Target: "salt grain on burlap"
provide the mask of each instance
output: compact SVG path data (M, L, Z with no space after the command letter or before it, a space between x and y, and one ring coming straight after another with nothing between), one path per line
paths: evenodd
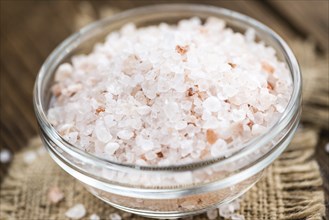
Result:
M49 190L48 195L48 199L51 203L56 204L62 200L64 199L64 193L57 187L51 187Z
M76 204L76 205L69 209L65 214L66 217L73 219L79 219L83 218L86 214L86 210L84 206L81 204Z
M120 215L117 213L111 213L109 216L110 220L121 220L122 219Z
M255 31L251 29L244 34L236 32L225 26L225 22L216 18L210 18L203 24L198 17L180 21L177 25L162 24L137 29L133 24L128 24L118 31L110 33L106 38L105 42L96 44L92 53L72 57L71 63L65 63L59 66L52 89L54 97L51 107L48 112L48 119L63 137L71 143L85 151L113 161L141 165L170 165L173 161L177 164L207 159L214 157L227 157L242 147L245 142L264 133L278 120L288 103L292 90L292 82L288 67L276 58L275 50L260 41L256 42Z
M3 163L7 163L11 161L12 155L10 151L6 149L2 149L0 152L0 162Z
M100 217L96 214L95 213L93 214L89 217L89 220L100 220Z

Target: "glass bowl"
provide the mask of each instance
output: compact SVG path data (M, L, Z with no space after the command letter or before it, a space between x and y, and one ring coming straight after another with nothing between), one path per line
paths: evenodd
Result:
M301 76L298 64L292 52L285 42L274 32L270 28L251 18L233 11L211 6L187 4L168 4L164 5L148 6L126 11L116 15L93 23L70 36L53 51L42 66L36 80L34 91L34 107L40 130L40 135L49 153L56 163L84 185L94 196L119 209L147 217L160 218L176 218L200 213L229 202L242 195L260 179L264 170L280 155L290 142L297 128L301 111ZM245 144L244 148L227 158L214 158L209 160L187 164L167 166L139 166L131 164L122 164L107 160L87 153L72 145L63 139L47 119L46 115L52 95L50 90L56 69L61 63L69 61L73 55L91 52L95 43L103 41L109 32L120 29L124 25L133 21L138 27L156 24L163 22L173 24L182 19L190 18L195 16L204 19L211 16L225 20L228 26L237 31L243 32L250 28L255 29L256 37L275 49L280 60L286 64L290 71L293 83L293 90L291 98L284 112L279 120L270 130Z

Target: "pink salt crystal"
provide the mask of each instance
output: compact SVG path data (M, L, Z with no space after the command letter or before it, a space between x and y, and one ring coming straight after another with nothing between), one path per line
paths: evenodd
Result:
M76 204L76 205L67 210L67 212L65 214L66 217L74 219L79 219L83 218L86 214L86 210L84 206L85 205L80 204Z
M89 220L100 220L100 217L96 214L95 213L93 214L89 217Z
M2 163L6 163L10 162L10 161L12 157L11 153L10 151L6 149L2 149L0 152L0 162Z
M109 216L110 220L121 220L122 219L120 215L117 213L111 213Z
M216 209L210 209L212 210L208 210L206 213L209 220L213 220L217 218L218 216L218 210Z
M48 199L51 203L56 204L61 201L64 197L64 193L57 187L51 187L48 192Z

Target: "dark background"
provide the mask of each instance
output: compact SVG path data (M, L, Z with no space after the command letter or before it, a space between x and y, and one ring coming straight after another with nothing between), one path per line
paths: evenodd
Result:
M179 2L187 2L209 4L227 8L246 14L257 19L269 26L289 42L293 39L299 38L312 40L316 42L318 57L328 52L329 9L328 0L284 0L262 1L219 0L215 1L167 1L143 0L87 1L61 0L57 1L43 0L36 1L0 0L1 6L1 81L1 104L0 119L1 136L0 149L8 149L14 154L27 144L28 140L37 134L37 127L32 104L32 92L35 78L44 60L58 44L84 24L101 17L103 13L108 13L149 4ZM318 144L315 156L320 165L324 182L324 186L327 202L327 216L329 216L329 199L329 166L328 155L324 150L324 146L328 141L328 130L323 130L322 139ZM8 165L1 165L0 179L6 175Z

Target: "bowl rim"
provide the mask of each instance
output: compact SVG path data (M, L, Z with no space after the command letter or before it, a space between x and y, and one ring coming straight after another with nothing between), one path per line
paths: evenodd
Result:
M231 10L210 5L200 4L159 4L146 6L130 9L114 15L94 22L84 27L78 31L72 34L56 47L47 58L40 69L35 82L33 94L33 101L36 118L41 130L47 134L56 145L66 152L75 157L83 157L87 161L101 165L123 168L142 170L179 170L190 169L194 167L202 167L214 164L231 162L239 159L269 142L286 127L293 118L299 107L299 103L301 99L301 92L302 82L300 69L296 59L293 53L285 41L274 31L262 23L248 16ZM42 103L43 97L41 90L45 76L49 73L49 69L55 65L56 61L61 60L64 56L78 45L83 36L99 28L100 26L109 25L123 18L153 13L168 11L181 10L200 12L209 12L222 15L241 22L247 23L256 29L264 32L276 42L282 51L292 76L293 86L293 90L289 101L284 111L278 121L265 133L252 139L245 143L243 148L226 158L222 157L175 165L141 165L117 162L102 158L82 150L66 141L55 129L48 120Z

